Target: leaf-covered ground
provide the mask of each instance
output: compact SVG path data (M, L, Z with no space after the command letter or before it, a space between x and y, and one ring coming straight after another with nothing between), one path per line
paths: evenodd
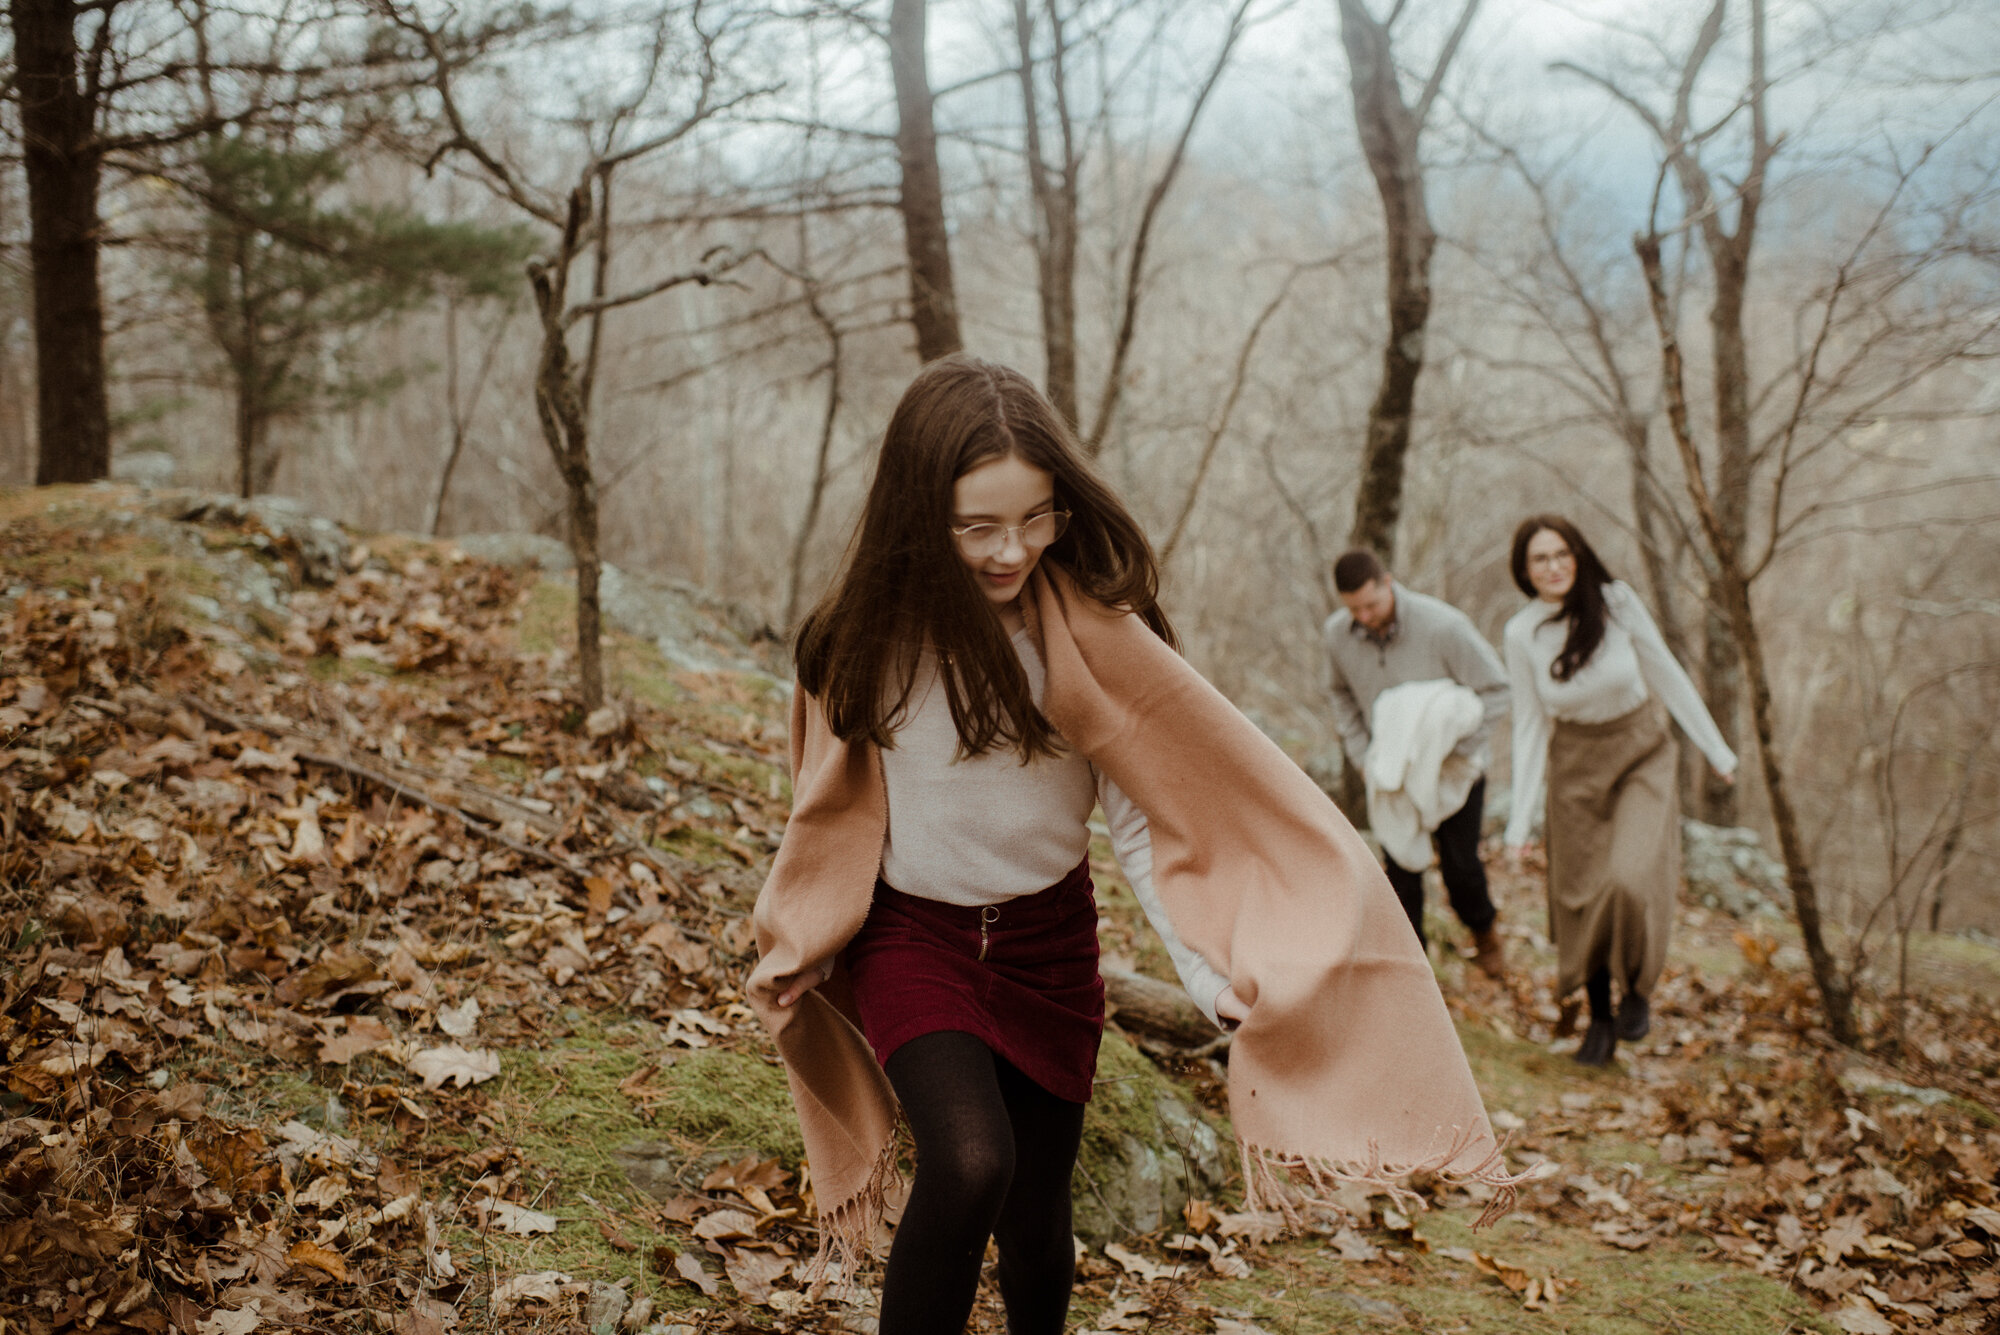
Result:
M462 558L448 545L372 537L331 584L306 585L303 554L254 522L175 524L116 489L0 493L0 1330L138 1329L224 1335L290 1326L362 1330L871 1330L869 1293L810 1293L813 1200L777 1070L736 989L753 951L746 914L785 816L783 691L771 678L673 672L650 646L615 635L616 705L588 716L573 702L562 582ZM1192 1202L1179 1226L1083 1255L1074 1325L1097 1331L2000 1331L2000 1035L1995 958L1961 942L1931 943L1945 981L1912 1001L1869 1000L1870 1051L1829 1045L1784 925L1686 912L1652 1036L1603 1073L1574 1067L1545 992L1551 965L1529 877L1501 877L1516 976L1495 986L1440 949L1439 976L1515 1162L1549 1165L1512 1217L1474 1236L1475 1201L1440 1189L1414 1218L1362 1197L1291 1240L1229 1199ZM1107 865L1105 948L1157 971L1161 963ZM1216 1105L1218 1067L1204 1057L1165 1063L1196 1097ZM990 1292L974 1323L1002 1329Z

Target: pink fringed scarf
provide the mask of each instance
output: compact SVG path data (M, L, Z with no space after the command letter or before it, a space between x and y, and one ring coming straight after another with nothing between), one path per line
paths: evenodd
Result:
M1345 817L1277 746L1134 616L1096 605L1046 562L1032 578L1022 606L1047 670L1044 712L1063 737L1138 803L1150 824L1155 884L1180 936L1228 977L1251 1013L1235 1034L1229 1059L1230 1102L1251 1207L1277 1209L1297 1223L1301 1205L1346 1182L1409 1198L1401 1179L1420 1171L1494 1189L1481 1226L1510 1210L1519 1178L1508 1173L1433 974L1381 869ZM781 980L837 955L869 912L887 825L886 791L876 748L835 738L815 701L796 691L792 710L793 815L754 914L761 958L746 991L777 1042L800 1118L828 1251L843 1267L859 1259L895 1173L897 1102L856 1022L844 972L785 1010L774 1005Z

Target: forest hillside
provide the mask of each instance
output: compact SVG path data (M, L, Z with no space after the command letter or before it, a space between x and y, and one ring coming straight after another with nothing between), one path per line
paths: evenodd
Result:
M695 588L608 577L607 704L585 711L575 690L572 587L550 542L354 533L285 505L99 485L0 492L0 1331L255 1331L871 1332L871 1284L816 1291L803 1274L816 1242L813 1190L776 1062L738 990L755 950L747 914L788 815L783 648L754 618ZM1553 967L1533 867L1496 878L1515 971L1497 984L1441 943L1434 966L1515 1167L1543 1166L1512 1215L1474 1234L1479 1201L1437 1182L1416 1183L1425 1212L1352 1192L1300 1237L1241 1207L1219 1086L1227 1044L1191 1041L1125 991L1107 1039L1080 1181L1078 1330L1314 1335L1332 1331L2000 1332L2000 952L1972 937L1906 932L1901 957L1860 976L1861 1047L1829 1040L1794 927L1775 910L1684 902L1652 1036L1603 1072L1576 1067L1547 990ZM1097 862L1106 967L1141 980L1171 976L1107 855ZM989 1283L974 1326L1003 1328Z

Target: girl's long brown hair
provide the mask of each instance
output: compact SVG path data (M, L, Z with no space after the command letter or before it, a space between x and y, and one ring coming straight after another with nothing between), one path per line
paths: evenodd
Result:
M955 481L988 460L1013 456L1052 475L1057 508L1071 512L1066 532L1042 554L1069 573L1086 596L1139 615L1168 645L1179 646L1158 601L1158 567L1144 532L1080 453L1070 429L1039 391L1020 372L957 353L926 365L908 387L890 419L864 511L834 584L797 628L794 650L799 686L817 698L835 735L887 748L916 687L923 651L931 649L962 748L973 755L1004 745L1027 758L1057 753L1057 736L1032 699L1027 678L997 612L958 553L951 530Z
M1587 663L1604 638L1607 614L1602 588L1614 579L1572 521L1554 514L1535 515L1523 521L1514 534L1511 553L1511 570L1515 584L1531 599L1539 596L1528 574L1527 546L1537 532L1549 529L1562 538L1574 557L1574 579L1559 609L1548 620L1568 620L1568 629L1564 647L1549 669L1554 680L1567 681Z

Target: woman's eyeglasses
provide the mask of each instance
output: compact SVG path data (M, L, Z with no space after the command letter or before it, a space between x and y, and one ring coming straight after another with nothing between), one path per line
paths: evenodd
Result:
M1574 563L1574 554L1565 548L1564 550L1533 554L1527 558L1526 564L1531 568L1549 568Z
M963 526L952 526L951 530L963 555L971 560L985 560L998 554L1005 548L1009 535L1019 534L1023 547L1032 550L1044 549L1063 535L1070 517L1069 512L1056 511L1037 515L1020 525L1012 527L989 523L981 523Z

